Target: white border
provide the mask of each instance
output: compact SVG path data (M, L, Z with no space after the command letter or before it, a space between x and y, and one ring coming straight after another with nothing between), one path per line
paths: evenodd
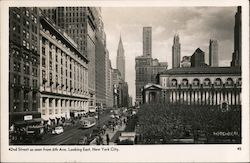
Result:
M249 162L249 5L247 0L219 0L212 0L208 1L204 0L170 1L171 0L161 1L141 1L143 0L135 1L68 1L62 0L58 1L54 0L38 1L21 0L17 1L0 1L1 11L1 38L1 105L1 158L1 162L62 162L135 162L164 162L168 161L173 162L242 162L240 161ZM25 6L29 7L34 6L44 7L49 5L50 6L90 6L113 7L169 7L173 6L177 7L181 6L185 7L198 6L242 6L242 34L243 38L242 51L242 73L243 79L242 100L243 98L242 107L242 137L243 135L242 145L156 145L130 146L119 146L119 152L37 152L10 152L8 142L8 123L8 73L9 66L8 59L8 32L9 21L8 6ZM30 146L30 148L34 148L36 146ZM236 149L241 146L241 150ZM61 147L59 146L49 146L52 147ZM69 146L64 146L62 147L66 148Z

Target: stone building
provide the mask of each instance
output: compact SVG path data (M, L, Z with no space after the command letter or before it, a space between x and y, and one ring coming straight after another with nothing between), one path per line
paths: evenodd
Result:
M144 90L144 93L145 102L150 103L156 101L168 104L181 105L199 105L220 106L225 104L232 108L240 107L242 102L241 91L242 80L241 73L241 69L232 67L200 67L198 68L192 67L188 68L181 68L171 69L164 72L158 75L158 85L153 85L154 89L148 89L147 86ZM149 99L149 96L145 96L147 94L157 98L153 100ZM154 96L155 92L159 92L160 96Z
M44 120L48 121L49 124L53 124L58 122L58 120L70 118L70 116L76 116L83 113L88 111L89 90L88 89L88 65L89 61L86 56L81 53L69 37L62 32L59 27L54 25L45 16L41 16L40 22L41 26L40 35L40 80L40 93L41 91L40 104L41 106L40 111Z

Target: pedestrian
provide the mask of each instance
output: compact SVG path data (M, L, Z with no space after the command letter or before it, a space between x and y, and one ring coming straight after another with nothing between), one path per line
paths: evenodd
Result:
M112 127L113 132L114 132L115 126Z
M107 145L109 145L110 137L109 139L109 134L106 134L106 139Z
M96 145L100 145L100 141L99 136L96 136Z

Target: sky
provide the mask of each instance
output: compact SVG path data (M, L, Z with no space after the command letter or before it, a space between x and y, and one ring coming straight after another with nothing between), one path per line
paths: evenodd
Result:
M234 18L237 8L235 7L112 7L102 7L102 16L104 24L104 29L106 33L107 49L108 49L113 68L116 68L116 61L117 51L120 35L121 35L125 52L125 64L126 82L128 82L129 88L129 93L133 98L133 102L135 99L135 56L142 56L142 32L144 26L152 26L152 57L157 59L161 62L168 62L168 69L172 69L172 52L173 38L175 34L179 34L181 47L181 58L184 56L191 56L198 47L205 52L205 62L208 63L209 41L211 39L218 40L218 44L219 66L230 66L230 62L232 58L234 30Z

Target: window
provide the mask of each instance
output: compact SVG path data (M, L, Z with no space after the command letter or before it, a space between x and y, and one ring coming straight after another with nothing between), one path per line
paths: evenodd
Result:
M228 78L226 82L226 85L229 86L233 86L234 84L233 79L232 78Z
M49 100L49 107L52 107L52 101L54 100L50 99Z
M14 75L13 79L13 83L19 85L20 83L20 76L18 75Z
M29 66L28 65L24 65L23 68L25 74L29 75Z
M32 76L38 77L36 76L38 76L38 72L37 68L34 68L33 66L32 71Z
M52 61L50 61L49 64L49 69L52 70Z
M171 84L174 88L175 87L177 86L177 80L176 79L172 79Z
M14 62L14 63L13 67L14 71L20 72L21 70L21 64L18 62Z
M45 79L46 79L46 71L44 70L42 70L42 78Z
M42 67L44 67L45 69L46 65L46 61L45 57L42 57Z
M200 82L199 79L195 78L193 81L193 86L199 86Z
M33 79L33 87L36 88L37 88L38 84L37 86L37 80L35 79Z
M42 101L42 107L45 107L46 105L46 98L43 98Z
M46 48L42 47L42 55L45 55L45 49Z
M216 78L215 83L214 81L215 86L221 86L222 84L222 80L220 78Z
M29 78L25 77L24 77L24 84L25 86L29 86Z

